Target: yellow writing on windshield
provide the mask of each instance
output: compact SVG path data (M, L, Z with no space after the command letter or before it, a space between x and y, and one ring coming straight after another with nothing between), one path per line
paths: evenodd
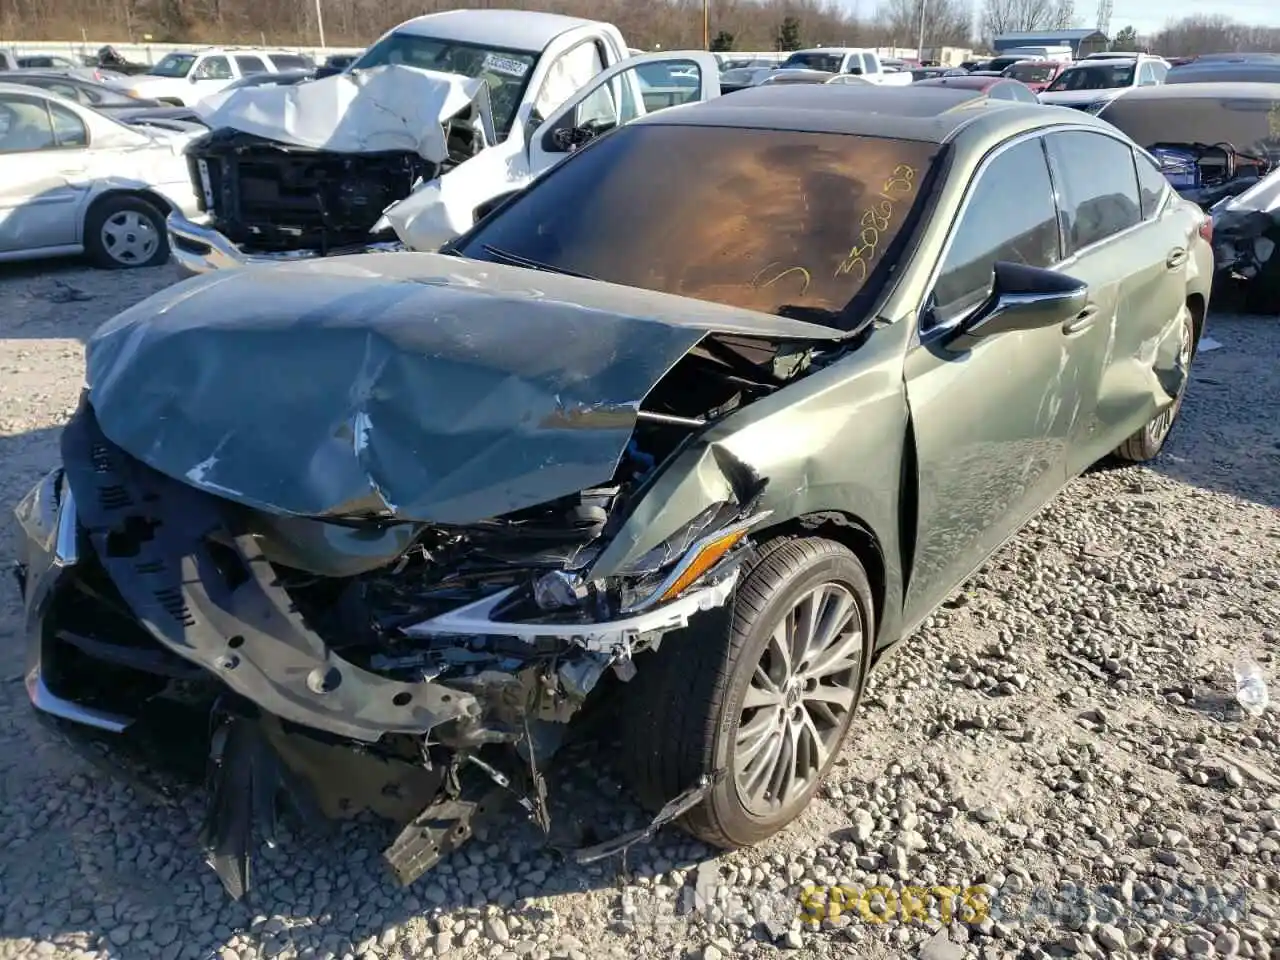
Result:
M888 230L897 211L896 202L910 196L915 189L916 173L914 167L900 163L883 183L877 197L861 216L858 224L861 228L857 242L837 267L834 276L854 275L855 282L860 283L865 281L870 271L870 265L877 254L881 238Z
M811 283L811 274L806 268L799 266L784 267L780 262L773 262L757 273L752 282L752 286L762 289L773 285L785 277L793 275L802 278L803 284L799 292L801 296L806 293ZM762 277L772 274L767 281L762 282Z

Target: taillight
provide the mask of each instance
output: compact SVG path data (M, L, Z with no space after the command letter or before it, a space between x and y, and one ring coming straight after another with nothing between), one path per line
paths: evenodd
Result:
M1212 242L1213 234L1213 221L1210 216L1206 216L1202 221L1199 227L1199 235L1207 242Z

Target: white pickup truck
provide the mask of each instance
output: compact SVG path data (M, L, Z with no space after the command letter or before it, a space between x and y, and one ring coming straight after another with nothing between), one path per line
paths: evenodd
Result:
M795 51L780 65L779 70L794 69L816 70L836 74L849 74L861 77L869 82L886 85L909 85L913 80L909 71L890 71L885 69L878 54L872 49L841 47L821 47Z
M460 8L415 18L388 31L343 73L293 86L247 88L205 100L197 109L212 131L188 147L192 177L207 223L171 216L168 232L176 261L193 274L245 263L371 249L394 240L415 250L433 250L470 227L495 199L523 187L588 139L653 111L719 96L719 74L714 56L698 50L632 55L619 30L611 24L533 11Z

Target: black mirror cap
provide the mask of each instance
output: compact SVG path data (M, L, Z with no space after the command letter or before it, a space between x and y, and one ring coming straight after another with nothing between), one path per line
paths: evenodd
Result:
M992 289L987 299L958 326L948 345L955 349L968 350L980 340L1004 333L1060 325L1081 312L1088 303L1088 284L1067 274L1048 269L1016 263L1001 261L994 264Z

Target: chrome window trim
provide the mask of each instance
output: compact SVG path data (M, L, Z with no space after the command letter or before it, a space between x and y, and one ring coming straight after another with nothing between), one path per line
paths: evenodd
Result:
M998 144L985 155L967 184L964 196L954 216L943 247L931 269L925 293L915 312L915 344L921 344L932 341L957 327L970 313L964 313L926 329L922 325L925 306L933 292L937 281L974 194L974 186L987 171L991 164L1006 151L1030 139L1040 138L1052 188L1055 207L1061 211L1061 198L1048 153L1047 136L1057 133L1084 132L1108 137L1131 149L1142 149L1117 131L1116 133L1086 124L1063 123L1021 132ZM1124 236L1154 221L1140 220L1138 224L1077 250L1066 256L1066 238L1061 216L1057 216L1059 231L1059 261L1048 269L1060 272L1066 265L1076 262L1082 254ZM1159 214L1163 213L1169 201L1169 187L1158 209Z

